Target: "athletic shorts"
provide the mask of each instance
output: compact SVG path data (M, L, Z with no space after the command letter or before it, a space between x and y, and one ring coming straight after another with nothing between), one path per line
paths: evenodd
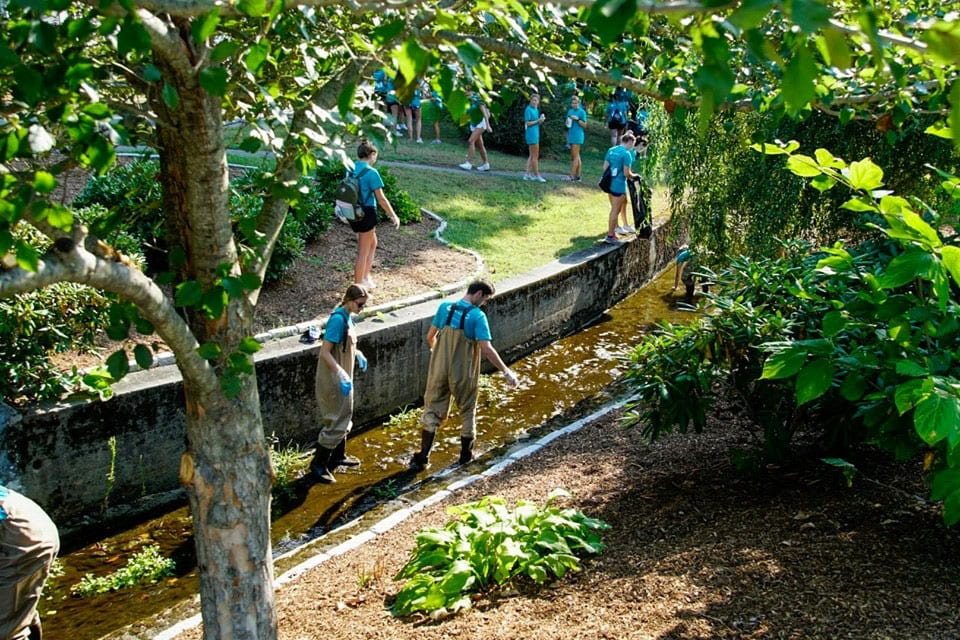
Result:
M361 206L364 214L363 217L357 220L349 221L349 224L353 231L357 233L367 232L372 230L376 227L378 220L377 214L375 206Z
M488 123L485 118L476 124L470 124L470 131L473 132L474 130L482 128L485 131L489 129Z

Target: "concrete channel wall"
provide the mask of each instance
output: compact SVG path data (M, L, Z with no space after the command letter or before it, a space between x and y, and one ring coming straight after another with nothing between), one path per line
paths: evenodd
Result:
M153 506L176 495L179 459L184 447L185 422L182 384L176 367L170 366L130 374L108 401L75 403L0 417L0 482L20 490L40 503L59 523L79 525ZM638 239L618 247L597 246L497 284L497 295L486 306L496 346L507 363L576 330L642 286L667 265L675 254L678 241L670 239L668 225L659 225L650 240ZM359 346L369 358L369 370L356 378L356 425L368 424L422 399L429 353L424 338L438 302L434 300L366 318L357 324ZM267 343L257 355L256 364L265 433L273 433L280 442L310 443L317 436L312 390L319 346L301 344L296 336Z

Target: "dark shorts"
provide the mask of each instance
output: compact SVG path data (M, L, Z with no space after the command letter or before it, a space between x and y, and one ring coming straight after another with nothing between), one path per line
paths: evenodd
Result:
M608 192L610 196L617 197L623 197L625 194L625 192L615 192L612 191Z
M349 221L349 224L353 231L357 233L367 232L372 230L376 227L378 220L375 206L363 206L362 209L364 213L363 217L357 220Z
M622 130L626 129L626 124L620 125L618 125L614 123L608 122L608 128L611 130L624 131Z
M421 106L407 105L407 108L414 112L418 112L421 110Z

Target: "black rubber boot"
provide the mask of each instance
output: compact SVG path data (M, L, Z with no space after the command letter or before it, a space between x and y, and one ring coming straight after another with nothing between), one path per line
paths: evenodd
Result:
M472 450L475 438L461 437L461 448L459 460L459 464L467 464L473 460L473 452Z
M314 476L319 482L326 483L333 483L337 482L330 470L329 462L333 451L318 445L316 449L315 454L310 464L310 469Z
M345 448L346 438L344 438L332 452L330 460L328 464L328 469L334 469L339 466L356 467L362 463L358 458L345 455Z
M427 430L421 430L421 450L413 456L409 465L411 469L418 471L425 469L428 463L428 457L434 441L435 433Z

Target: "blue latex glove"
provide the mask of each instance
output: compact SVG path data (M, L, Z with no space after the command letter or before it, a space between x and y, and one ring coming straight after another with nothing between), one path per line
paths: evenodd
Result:
M366 357L360 350L356 350L355 354L355 358L358 366L362 372L366 372L368 366L368 362Z
M349 396L352 390L352 382L350 378L347 374L343 369L338 369L337 374L340 390L344 397Z

